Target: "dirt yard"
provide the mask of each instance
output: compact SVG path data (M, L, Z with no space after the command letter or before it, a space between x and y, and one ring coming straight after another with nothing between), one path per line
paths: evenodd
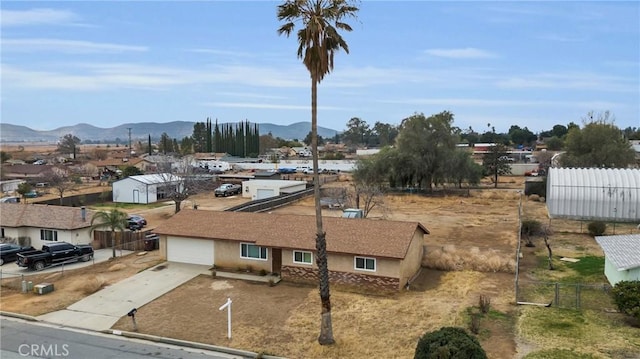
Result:
M273 287L263 284L201 276L139 309L136 321L140 332L237 348L294 358L368 358L373 356L395 358L412 357L418 338L426 332L436 330L443 326L460 326L469 329L470 313L477 311L480 294L490 297L492 310L481 319L478 337L490 358L516 358L533 349L519 343L515 328L519 312L515 305L513 266L517 244L518 212L522 179L508 177L498 188L471 192L469 197L450 196L428 197L416 195L388 196L384 207L373 211L371 218L422 222L432 233L426 237L427 250L447 259L436 264L447 270L424 269L409 290L391 295L374 295L360 293L352 289L332 287L333 322L336 346L324 347L318 345L320 303L316 287L283 282ZM63 277L39 278L56 284L56 292L43 297L21 294L3 282L1 309L35 315L62 308L100 287L116 281L154 264L153 253L147 257L125 257L93 269L66 272ZM201 210L221 210L246 201L239 197L216 198L210 194L199 194L184 202L182 207L191 207L195 202ZM152 228L171 216L174 208L172 202L158 208L127 210L145 216ZM543 202L522 199L523 216L547 221L546 208ZM274 210L273 212L314 215L313 198L306 198L294 204ZM217 310L228 298L233 299L233 340L226 339L226 312ZM568 245L557 248L560 253L574 254L598 248ZM554 226L561 232L580 225L570 221L553 221ZM124 316L113 329L132 330L130 318ZM325 209L324 216L340 216L342 211ZM557 236L556 245L562 243L562 236Z

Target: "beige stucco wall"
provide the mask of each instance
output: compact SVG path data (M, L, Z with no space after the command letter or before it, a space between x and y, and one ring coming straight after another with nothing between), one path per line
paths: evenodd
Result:
M400 261L395 259L380 258L376 258L376 271L355 270L355 255L330 253L329 252L327 260L329 271L345 272L349 272L377 276L381 276L398 278L400 271ZM297 263L293 263L293 250L287 249L282 249L282 266L291 266L317 269L315 253L313 251L312 265Z
M240 243L242 242L215 240L215 258L214 258L216 267L231 269L246 269L249 265L253 271L257 271L264 270L271 273L272 259L272 250L267 247L267 260L249 259L241 258L241 252Z
M417 228L414 234L405 259L401 261L400 268L400 282L402 286L419 271L423 255L424 241L424 235L422 231Z
M40 228L26 227L12 228L4 227L5 231L5 238L10 238L16 240L20 237L30 237L30 243L23 243L32 246L37 249L41 248L43 244L52 243L51 241L42 241L40 238ZM58 242L66 242L74 244L91 244L92 238L90 235L90 230L87 228L75 230L65 230L46 228L41 228L50 230L57 231L57 238Z

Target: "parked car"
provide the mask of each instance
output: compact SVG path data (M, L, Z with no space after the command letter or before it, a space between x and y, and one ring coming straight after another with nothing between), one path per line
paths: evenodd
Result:
M35 191L31 191L24 194L25 199L26 198L37 198L39 196L38 192Z
M12 196L10 197L6 197L0 198L0 203L20 203L20 197Z
M3 265L4 263L16 261L18 252L19 253L36 250L31 246L21 246L16 244L4 243L0 243L0 265Z
M141 226L139 227L143 227L147 225L147 222L145 218L139 215L132 214L134 215L128 215L130 216L126 219L129 221L132 221L137 223Z
M132 220L128 220L127 223L127 228L132 231L134 231L141 230L143 227L144 226L140 223L136 221Z
M240 194L242 190L242 186L241 185L233 184L226 183L215 189L214 193L216 198L217 197L221 196L225 197L233 195Z
M35 250L18 253L16 263L21 267L26 267L35 270L41 270L53 264L71 261L88 261L93 257L94 253L93 249L91 245L75 245L65 242L54 243L43 245L42 250Z

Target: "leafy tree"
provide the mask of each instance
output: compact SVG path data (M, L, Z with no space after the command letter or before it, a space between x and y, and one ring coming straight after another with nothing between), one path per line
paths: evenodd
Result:
M173 141L166 132L162 132L159 144L159 151L164 154L166 155L168 153L173 153L174 151Z
M498 187L498 176L503 175L507 175L511 173L511 167L507 159L508 155L506 146L501 144L497 144L490 147L490 151L483 156L483 166L487 174L493 177L495 189Z
M442 183L446 176L446 162L455 150L458 139L452 132L453 113L445 111L427 118L422 114L415 114L403 120L400 126L400 132L396 140L396 146L398 150L405 158L410 159L411 180L421 188L426 187L431 189L434 184Z
M310 131L306 136L303 141L304 144L311 145L312 141L312 132ZM323 145L325 142L324 138L322 136L318 135L318 145Z
M637 127L628 127L623 130L623 131L625 138L629 139L630 140L640 140L640 127L636 128Z
M266 154L268 150L274 148L278 147L278 141L273 136L271 132L270 131L267 135L263 135L259 136L259 146L261 150L260 154Z
M122 177L124 178L132 176L141 175L144 173L137 167L133 166L124 166L126 167L122 168Z
M468 334L464 329L456 327L442 327L440 330L424 334L420 339L417 345L414 358L419 359L486 359L487 355L476 338Z
M193 148L195 152L207 152L207 128L204 122L195 122L192 136L193 142Z
M342 137L343 141L347 144L353 146L366 145L370 136L371 131L367 122L357 117L353 117L348 121L347 125L347 129L343 132Z
M399 132L399 127L384 123L378 121L374 124L373 131L374 134L377 138L377 144L382 147L387 146L393 145L397 136Z
M565 126L558 124L556 125L554 125L552 129L551 134L553 137L562 138L568 133L568 128Z
M547 149L553 151L557 151L562 150L563 146L564 146L564 142L560 137L554 136L545 141L547 148Z
M620 129L613 124L613 120L610 118L609 111L603 114L597 115L591 113L587 116L590 121L581 129L572 128L567 135L565 143L566 153L560 157L560 162L563 167L588 167L625 168L635 162L635 154L628 140L624 138Z
M112 257L115 258L116 256L115 231L118 230L122 232L127 228L127 221L128 215L125 213L116 209L113 209L109 211L99 211L94 213L91 220L91 225L90 229L91 233L99 228L109 228L111 232L110 236L112 249Z
M479 184L482 178L483 169L482 166L476 163L469 152L461 149L456 149L446 163L447 165L446 170L448 181L457 184L459 188L462 188L462 184L466 181L470 185L475 185Z
M476 132L475 132L471 126L466 130L462 130L460 136L462 141L471 145L480 142L480 135Z
M180 153L181 155L185 155L194 153L194 144L192 138L188 136L186 136L181 140L180 145Z
M79 151L79 147L81 140L77 137L72 134L66 134L58 141L57 151L63 154L72 154L75 160L75 156Z
M23 199L24 201L26 198L26 194L31 192L33 189L32 185L26 182L25 182L18 184L17 192Z
M630 281L621 281L616 284L613 289L612 292L615 304L620 311L634 318L638 321L640 321L640 281L636 280Z
M317 234L316 232L317 264L318 268L321 305L321 328L318 341L321 346L335 343L333 335L331 315L331 307L326 247L326 234L323 229L320 196L320 187L318 165L317 96L317 87L324 77L333 70L335 53L342 49L348 53L348 45L337 30L352 31L351 26L343 21L347 18L356 16L359 9L348 0L288 0L278 6L277 14L278 20L286 22L277 30L279 34L289 36L294 31L296 21L302 22L302 28L297 31L298 45L297 57L301 59L311 76L311 90L312 148L314 173L313 178Z
M514 125L510 127L510 128L508 133L513 144L520 145L529 145L535 142L538 137L526 127L521 129L518 125Z
M12 157L13 156L9 153L5 151L0 151L0 163L3 163L11 159Z

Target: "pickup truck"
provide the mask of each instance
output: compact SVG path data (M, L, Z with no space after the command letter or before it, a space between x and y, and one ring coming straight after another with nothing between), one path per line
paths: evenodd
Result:
M53 264L75 260L76 261L88 261L93 257L94 253L93 249L91 245L75 245L64 242L59 242L43 245L42 250L29 251L17 254L17 265L21 267L27 267L34 270L41 270Z
M225 197L237 194L240 194L242 190L242 185L230 184L226 183L228 184L223 184L216 188L214 192L215 193L215 197L219 197L221 196Z

